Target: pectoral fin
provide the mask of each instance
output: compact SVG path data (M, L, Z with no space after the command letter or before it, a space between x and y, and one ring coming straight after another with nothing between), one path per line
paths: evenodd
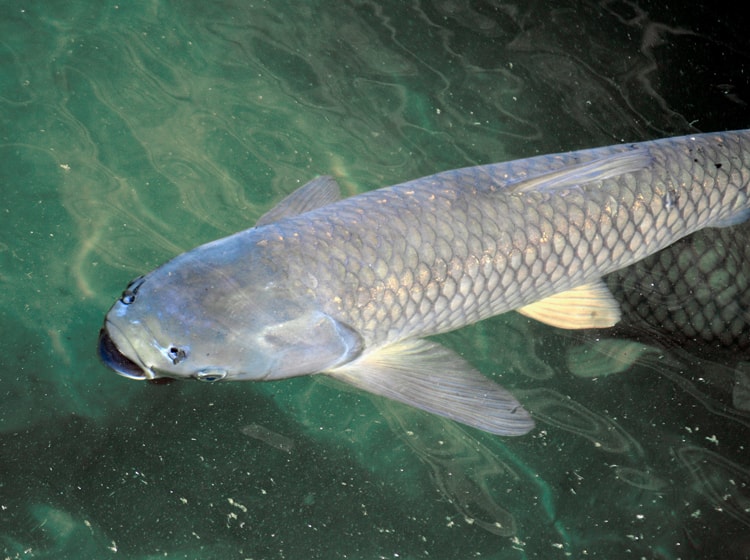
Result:
M565 329L604 328L613 326L620 320L621 312L619 304L601 280L591 284L584 285L546 298L516 310L523 315L552 326Z
M329 176L319 176L294 191L283 199L273 208L261 216L257 222L256 227L273 223L287 217L298 215L324 206L340 199L340 188L336 180Z
M533 429L534 423L529 414L510 393L478 372L459 356L450 350L430 341L422 340L410 340L386 347L366 355L346 365L324 373L334 378L366 391L393 399L491 433L506 435L522 435Z

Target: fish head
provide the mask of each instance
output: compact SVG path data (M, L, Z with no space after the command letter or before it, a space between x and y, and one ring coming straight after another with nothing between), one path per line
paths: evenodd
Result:
M234 255L233 251L217 249L214 243L186 253L148 274L133 280L108 312L99 336L99 355L104 364L122 375L133 379L188 378L211 382L222 380L270 380L321 372L353 359L362 351L362 341L358 333L320 310L314 299L304 293L273 260L256 255Z

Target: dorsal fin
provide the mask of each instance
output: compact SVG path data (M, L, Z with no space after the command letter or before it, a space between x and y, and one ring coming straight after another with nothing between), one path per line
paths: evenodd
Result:
M294 191L283 199L275 206L258 219L256 227L270 224L285 218L298 215L327 205L340 199L340 187L334 178L329 176L319 176Z
M599 181L627 173L631 173L647 167L652 161L649 153L642 150L629 152L617 153L591 161L567 166L557 170L528 177L510 183L506 185L509 190L519 192L534 190L544 190L585 184L590 182Z

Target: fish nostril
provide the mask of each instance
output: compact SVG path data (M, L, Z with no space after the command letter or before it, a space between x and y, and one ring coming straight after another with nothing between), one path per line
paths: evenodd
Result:
M125 291L122 295L120 299L120 300L123 304L128 305L132 304L135 300L135 293Z
M132 379L143 380L147 378L142 368L123 354L120 351L110 337L105 328L101 328L99 336L98 353L99 357L104 364L119 374Z
M137 292L140 287L144 281L144 276L139 276L129 283L125 290L120 297L120 301L125 305L129 305L135 302Z

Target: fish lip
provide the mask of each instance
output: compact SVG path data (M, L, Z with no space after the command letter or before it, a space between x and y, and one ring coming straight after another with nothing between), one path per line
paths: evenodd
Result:
M108 330L114 326L110 323L107 321L100 331L98 342L98 355L100 359L105 365L119 374L130 379L139 380L145 380L154 378L153 374L149 375L151 372L126 356L112 339Z

